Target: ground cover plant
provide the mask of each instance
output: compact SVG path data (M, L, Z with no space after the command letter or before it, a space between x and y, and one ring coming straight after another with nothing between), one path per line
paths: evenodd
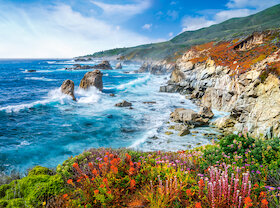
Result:
M210 145L203 146L192 150L173 152L140 152L124 149L92 149L82 154L68 159L63 164L58 166L55 173L44 167L36 167L30 171L27 177L15 180L8 184L0 186L0 207L125 207L212 207L220 208L225 207L258 207L262 208L279 206L280 180L279 168L280 162L280 138L266 139L256 139L243 134L238 135L229 135Z

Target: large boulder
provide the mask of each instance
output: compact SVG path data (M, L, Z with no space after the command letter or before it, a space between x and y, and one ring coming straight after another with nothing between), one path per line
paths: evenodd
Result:
M196 126L201 126L205 125L209 123L209 119L208 118L204 118L199 114L192 110L191 109L177 108L175 111L171 113L170 117L173 122L185 123L186 124Z
M70 95L75 102L76 100L76 99L74 95L74 83L73 81L68 79L69 80L65 80L61 86L61 92L65 94Z
M210 119L214 117L214 113L212 112L211 107L203 106L200 108L199 115L204 118L208 118Z
M117 63L115 68L118 69L122 69L122 64L121 63Z
M103 62L92 67L95 69L98 69L109 70L113 69L109 62L109 61L104 60Z
M101 71L97 70L89 72L87 72L84 76L80 83L79 87L83 89L87 89L92 86L93 86L102 91L103 87L103 83L102 78L103 75Z
M132 105L132 103L128 102L124 100L125 101L123 101L120 103L115 104L116 107L131 107Z

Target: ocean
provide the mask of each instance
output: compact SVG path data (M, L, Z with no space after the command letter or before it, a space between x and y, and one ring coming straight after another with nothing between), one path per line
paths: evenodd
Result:
M34 166L39 165L52 168L71 156L75 156L90 148L106 147L119 148L132 148L143 151L173 151L191 148L211 142L202 134L217 132L214 128L204 127L195 129L196 133L181 137L177 136L176 132L171 135L166 135L169 126L169 115L176 108L182 107L198 110L197 106L180 94L160 93L158 88L167 82L169 75L152 75L147 73L139 74L133 73L141 66L137 64L124 64L121 70L102 70L104 90L101 92L94 88L86 91L78 88L80 81L88 70L68 71L64 69L78 63L70 60L0 60L0 171L8 172L14 170L22 173ZM75 94L78 102L73 101L70 97L61 93L59 88L65 79L72 79L75 84ZM115 107L115 104L125 100L131 102L133 109ZM100 59L86 64L95 64L100 62ZM216 117L222 116L221 112L215 112ZM37 70L31 74L26 70ZM115 93L116 97L110 97L111 93ZM111 62L113 67L117 63ZM155 103L143 103L145 102L157 102Z

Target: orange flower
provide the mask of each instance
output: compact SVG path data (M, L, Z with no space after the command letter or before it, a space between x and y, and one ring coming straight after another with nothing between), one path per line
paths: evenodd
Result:
M101 183L100 188L104 188L104 185L102 184Z
M68 197L68 194L64 194L63 197L64 199Z
M192 195L192 191L189 189L187 189L186 192L187 196L191 196Z
M129 162L131 160L131 156L127 153L126 154L125 153L127 162Z
M136 182L133 178L130 182L130 187L131 189L135 187Z
M200 179L198 183L200 188L203 188L205 184L204 183L203 179Z
M254 184L254 188L258 188L260 186L258 184Z
M108 157L104 157L104 160L107 164L108 160Z
M111 191L106 192L109 194L111 194Z
M131 160L130 162L130 166L133 167L134 167L134 164Z
M108 183L108 179L106 178L104 178L103 181L106 185Z
M246 197L244 201L245 205L245 207L251 207L254 205L251 203L252 201L250 197Z
M95 179L96 178L92 177L91 181L94 181Z
M139 168L141 167L141 163L139 162L137 163Z
M99 164L99 169L102 169L103 165L104 164Z
M198 202L195 204L195 208L202 208L201 203L202 202Z
M94 193L95 194L97 195L99 192L99 190L95 190Z
M109 157L111 160L115 157L114 156L113 154L110 154Z
M118 173L118 168L112 165L111 167L111 171L116 174Z
M92 172L95 177L97 174L98 174L96 169L93 169Z
M75 168L79 167L78 164L79 163L74 163L73 166Z
M109 152L106 152L106 155L109 155Z
M81 179L78 179L77 181L78 183L81 182Z
M129 170L129 174L132 175L133 175L135 170L132 166Z
M94 169L93 163L89 162L91 163L88 163L89 168L90 166L91 171L95 170Z
M264 198L261 202L263 206L264 204L265 208L268 204L268 201L265 199Z
M266 194L263 190L261 193L260 191L260 196L261 198L266 197Z
M69 184L73 184L73 180L72 179L68 179L67 182Z

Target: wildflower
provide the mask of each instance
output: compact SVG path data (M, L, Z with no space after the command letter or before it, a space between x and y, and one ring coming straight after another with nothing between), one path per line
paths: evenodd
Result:
M268 201L265 199L264 199L261 201L262 205L267 206L268 205Z
M68 197L68 194L64 194L63 197L64 199Z
M114 156L113 154L110 154L109 157L111 160L115 157Z
M97 174L98 174L96 169L93 169L92 172L95 177Z
M100 188L104 188L104 184L102 184L101 183Z
M132 166L129 170L129 174L132 175L133 175L135 170Z
M261 174L261 173L258 169L256 172L257 174Z
M110 168L113 173L116 174L118 173L118 168L112 165Z
M78 179L77 181L78 183L81 182L81 179Z
M108 179L106 178L104 178L103 181L106 185L108 183Z
M104 160L107 164L108 160L108 157L104 157Z
M99 190L95 190L94 193L95 194L97 195L99 192Z
M266 192L262 191L261 193L260 191L260 198L266 197Z
M68 179L67 182L69 184L73 184L73 180L72 179Z
M130 187L131 189L134 188L136 183L134 179L133 178L130 182Z
M258 188L260 186L258 184L254 184L254 188Z
M245 205L245 207L252 207L253 206L252 201L250 197L246 197L244 201Z
M131 156L127 153L126 154L125 153L127 162L129 162L131 160Z
M111 194L111 190L107 192L107 194Z
M94 168L93 163L89 162L91 163L88 163L88 165L92 171Z
M109 155L109 152L106 152L106 155Z
M195 206L195 208L202 208L201 203L202 202L197 202Z
M186 193L189 198L192 194L192 191L189 189L188 190L187 188Z

